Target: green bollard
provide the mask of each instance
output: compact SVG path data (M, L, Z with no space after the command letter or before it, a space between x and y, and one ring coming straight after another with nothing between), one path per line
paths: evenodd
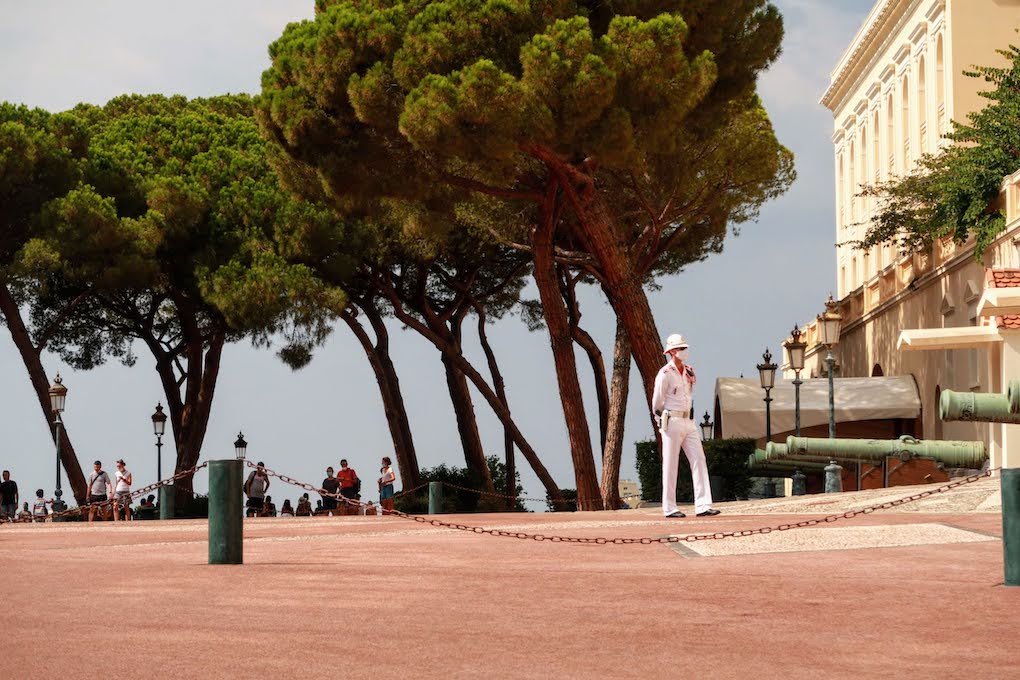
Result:
M209 461L209 523L208 540L209 564L243 564L243 526L242 481L243 472L243 459Z
M442 514L442 482L429 482L429 491L428 514Z
M1001 497L1002 507L1005 586L1020 586L1020 468L1009 468L1001 470Z
M825 472L825 493L837 493L842 492L842 472L843 468L834 460L824 468Z
M158 500L159 504L159 520L170 520L175 518L175 485L171 484L159 488L158 492L159 496Z

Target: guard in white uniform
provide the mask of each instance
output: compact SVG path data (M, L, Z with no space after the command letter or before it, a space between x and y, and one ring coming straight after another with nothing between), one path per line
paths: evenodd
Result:
M684 513L678 510L676 500L676 486L680 449L684 451L691 468L695 501L695 511L698 516L713 516L721 513L711 507L712 501L707 465L701 441L699 429L691 417L693 387L696 381L694 370L686 363L690 347L681 334L673 334L667 338L664 353L669 360L656 376L652 403L662 438L662 509L666 517L685 517Z

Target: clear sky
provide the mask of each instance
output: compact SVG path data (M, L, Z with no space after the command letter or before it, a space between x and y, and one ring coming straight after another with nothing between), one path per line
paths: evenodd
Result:
M874 0L775 0L787 20L783 57L761 80L761 91L780 138L796 155L798 179L788 193L764 209L760 220L727 241L725 251L666 280L649 296L662 335L680 331L691 341L691 361L700 375L694 402L699 414L711 408L716 377L752 375L767 345L777 357L791 327L815 316L835 284L832 131L831 115L817 102L829 81L830 72L872 6ZM0 99L58 111L83 101L98 104L125 92L206 96L229 92L258 92L260 73L269 65L266 49L288 22L312 16L314 0L181 0L171 3L148 0L35 1L0 0ZM271 352L240 344L226 347L202 459L232 457L236 432L244 430L250 457L305 481L320 481L326 468L345 456L369 483L376 477L380 457L393 452L373 374L355 337L342 324L306 369L292 373ZM88 372L72 371L51 354L42 359L51 378L59 370L69 391L65 421L85 471L97 457L112 471L115 458L124 457L139 487L156 479L155 447L149 418L162 393L150 356L139 346L139 362L131 369L114 362ZM492 325L488 334L507 380L508 397L518 424L562 487L575 486L546 331L531 333L515 316ZM25 500L40 486L53 494L54 447L17 351L5 328L0 335L0 468L11 470ZM422 467L463 461L438 352L418 336L392 324L392 347ZM621 477L635 479L634 442L651 436L637 373L634 369ZM582 298L583 326L596 338L610 361L615 322L602 297L592 292ZM502 429L482 399L475 394L480 427L488 452L502 455ZM597 408L583 355L578 358L594 435L597 440ZM545 496L540 484L518 453L523 482L528 496ZM278 507L299 489L270 488ZM467 352L484 367L484 357L469 337ZM164 448L164 475L172 468L172 443ZM195 488L205 489L205 475L198 476Z

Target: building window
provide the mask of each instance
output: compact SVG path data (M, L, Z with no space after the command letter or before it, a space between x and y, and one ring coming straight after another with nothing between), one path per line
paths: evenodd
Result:
M846 226L845 211L845 175L843 154L838 154L838 173L837 194L836 198L838 211L839 228L843 230Z
M848 183L846 200L849 206L848 212L850 225L857 223L857 214L856 187L857 159L855 156L855 146L852 141L849 146L848 157L849 168L847 174Z
M884 372L880 364L876 363L873 367L871 374L871 377L880 377L884 376Z
M877 184L881 181L880 170L881 166L880 145L879 135L880 131L879 115L876 111L873 121L872 150L872 162L874 183Z
M919 153L923 155L927 152L927 122L926 89L926 63L924 57L921 57L918 63L918 81L917 102Z
M887 103L886 110L887 125L886 140L886 145L888 154L887 173L887 179L891 179L895 174L895 161L896 155L894 101L893 96L890 92Z
M901 137L903 152L901 167L904 173L909 172L911 165L910 123L909 108L909 80L908 76L904 76L901 86L901 102L902 106L901 117Z
M945 95L946 85L945 80L944 49L943 36L939 35L937 40L936 53L936 69L935 73L936 87L936 101L937 133L940 138L947 133L946 124L947 116Z

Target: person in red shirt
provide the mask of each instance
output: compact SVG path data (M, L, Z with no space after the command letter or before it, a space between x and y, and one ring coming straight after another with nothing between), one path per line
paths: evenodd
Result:
M349 467L346 459L340 460L340 470L337 472L336 477L339 483L339 490L341 495L345 498L356 499L359 494L360 481L354 469Z

